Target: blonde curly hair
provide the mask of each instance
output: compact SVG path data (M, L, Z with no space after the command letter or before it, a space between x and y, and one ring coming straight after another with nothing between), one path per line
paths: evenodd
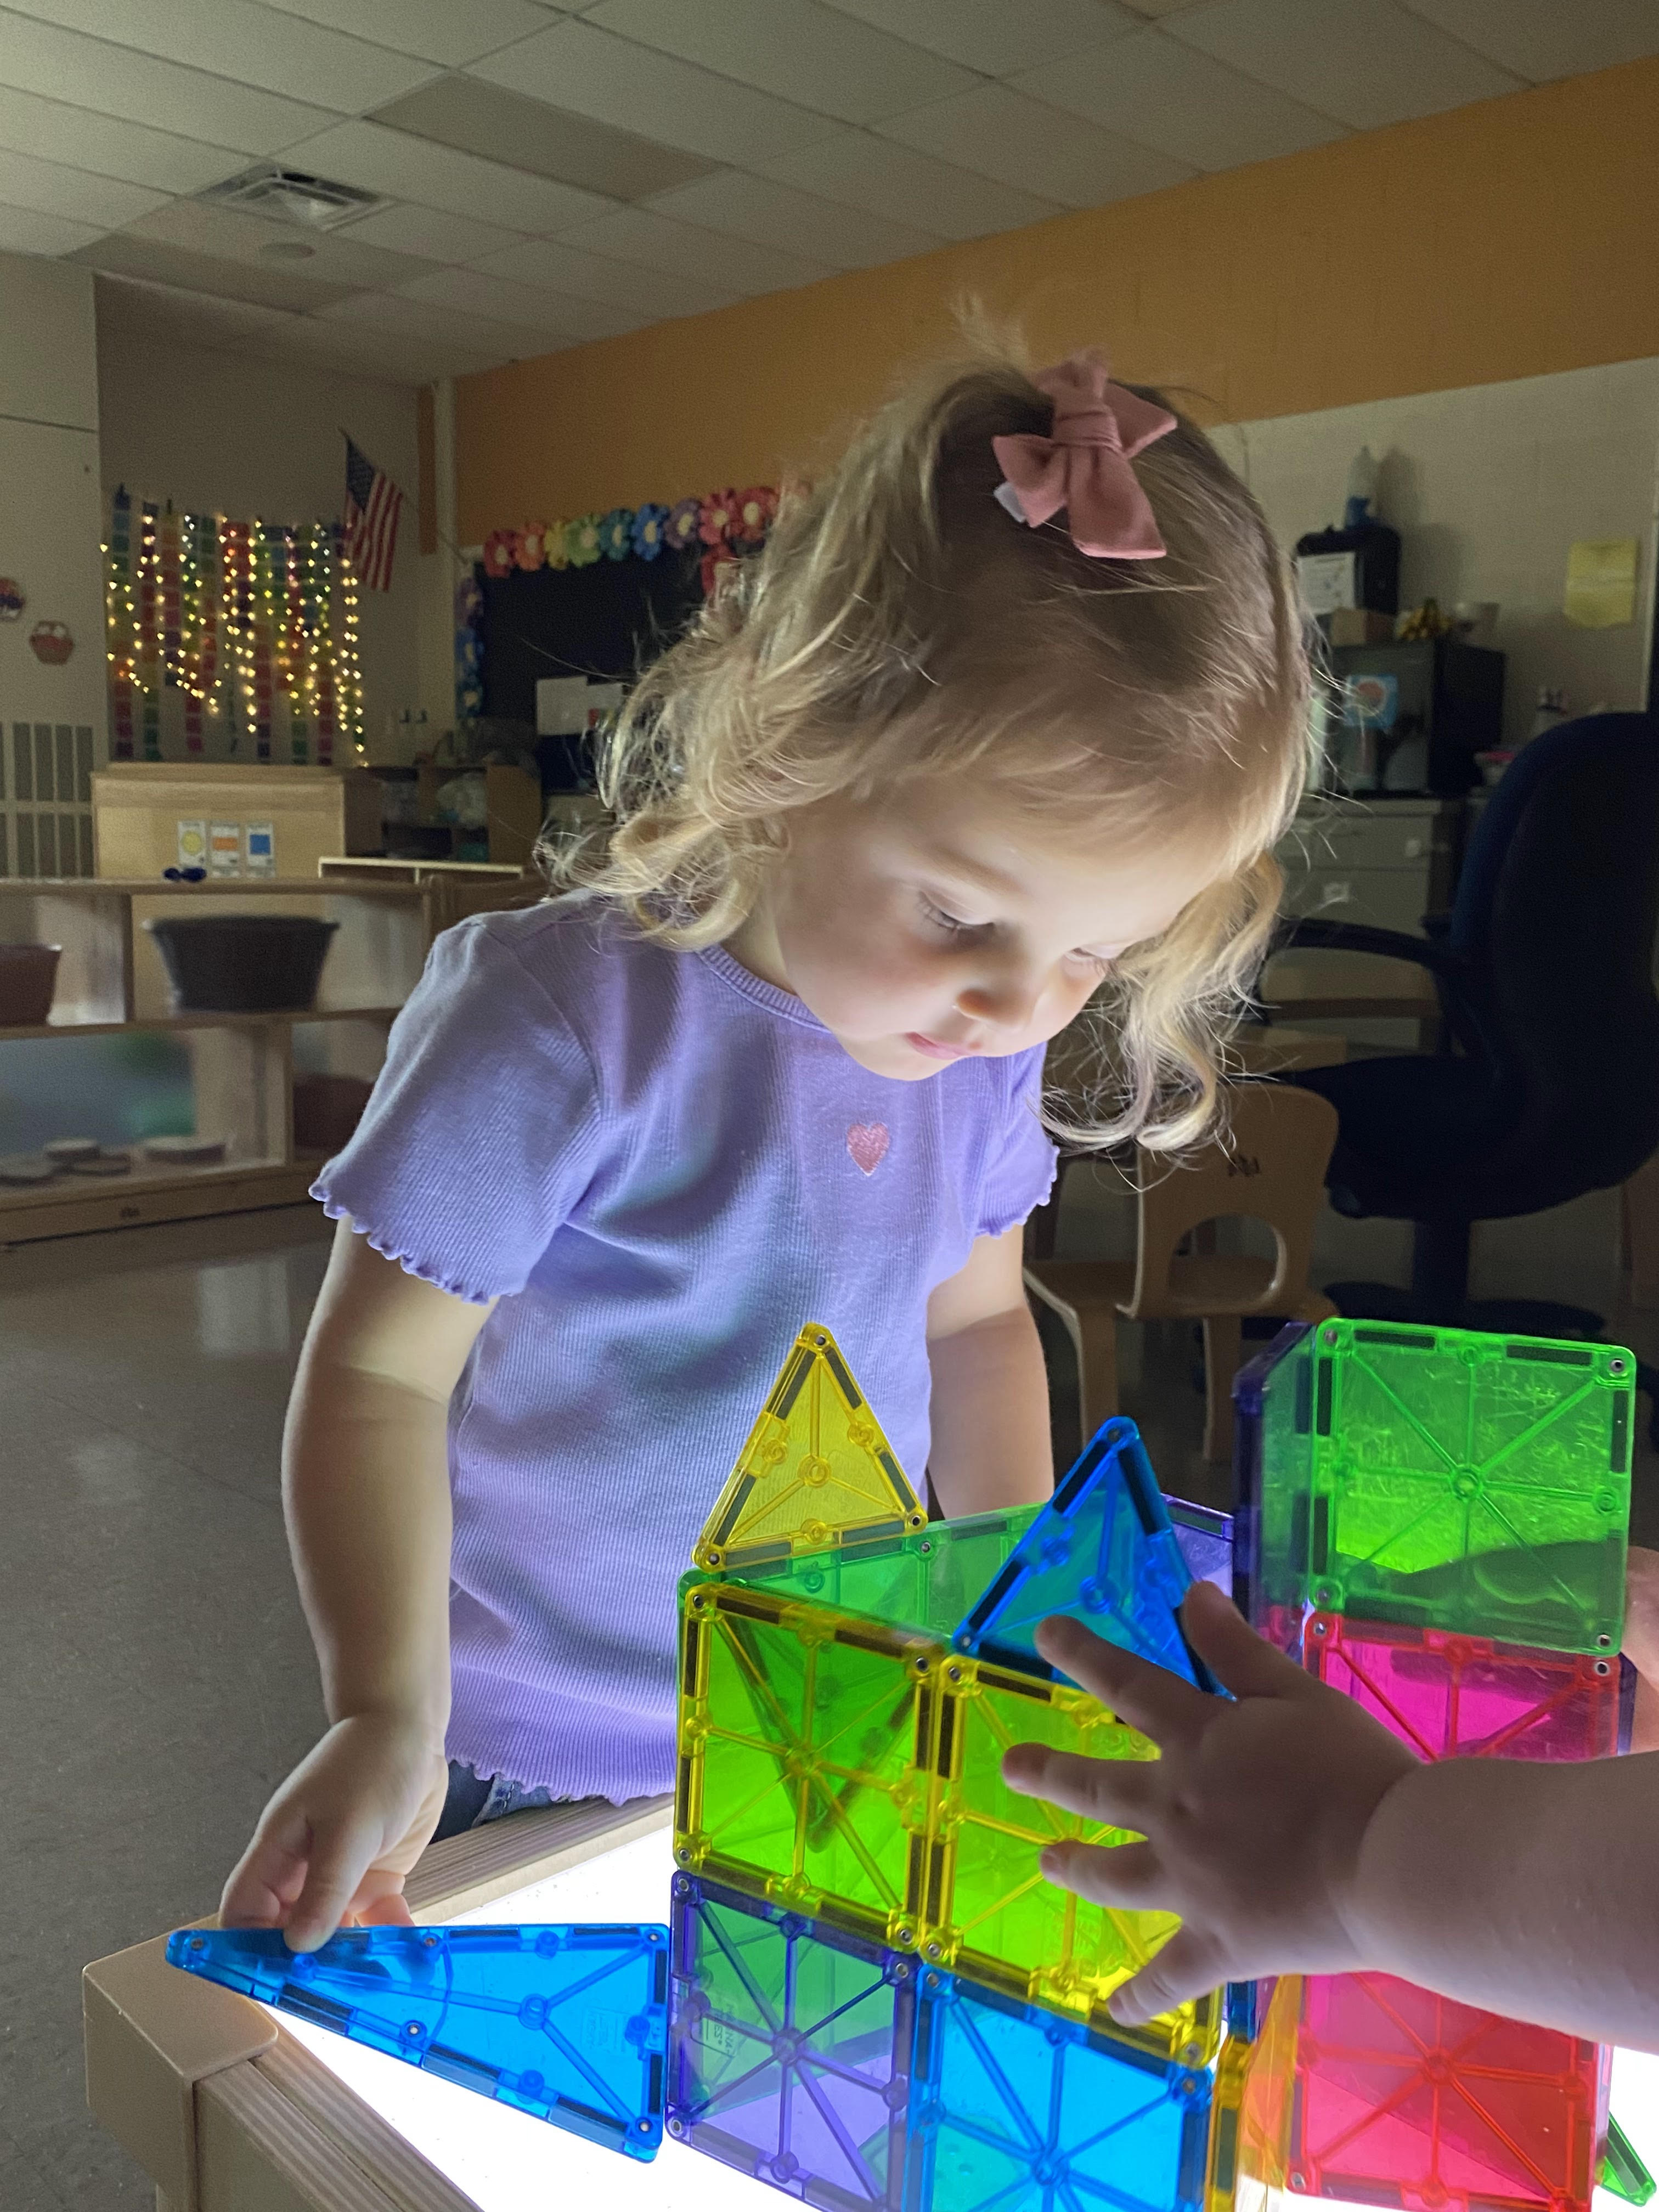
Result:
M1044 1106L1048 1127L1073 1145L1177 1148L1200 1133L1214 1109L1219 1047L1265 951L1282 884L1270 850L1291 817L1310 765L1309 666L1286 568L1255 499L1187 417L1133 462L1168 550L1164 559L1131 562L1082 556L1063 523L1023 528L998 504L994 435L1050 430L1052 410L1016 337L971 326L967 353L912 380L861 428L824 481L786 500L763 553L736 566L682 637L646 670L603 746L599 785L616 823L610 835L544 855L555 884L614 899L647 936L686 948L726 939L750 914L794 811L836 794L865 797L900 780L972 769L994 777L1015 809L1097 826L1103 843L1201 834L1218 849L1219 873L1159 938L1126 952L1091 1004L1091 1073Z

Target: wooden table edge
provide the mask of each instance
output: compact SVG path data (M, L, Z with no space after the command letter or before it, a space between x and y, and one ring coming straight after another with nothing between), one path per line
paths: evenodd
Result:
M165 1966L165 1936L92 1963L83 1972L88 2104L94 2116L138 2161L155 2185L158 2212L475 2212L473 2203L343 2081L251 1999ZM518 1815L428 1847L404 1889L417 1923L444 1921L668 1825L672 1800L665 1796L617 1805L587 1799Z

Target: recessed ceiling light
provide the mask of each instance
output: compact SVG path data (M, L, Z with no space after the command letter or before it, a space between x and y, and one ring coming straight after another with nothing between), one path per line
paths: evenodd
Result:
M313 258L317 249L302 240L276 240L261 245L258 250L261 258L272 261L297 262Z

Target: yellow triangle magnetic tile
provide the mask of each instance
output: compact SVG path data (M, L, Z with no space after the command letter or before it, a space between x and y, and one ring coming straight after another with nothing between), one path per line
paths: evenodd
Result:
M714 1572L759 1559L826 1549L847 1534L915 1530L926 1526L926 1515L830 1333L819 1324L809 1323L801 1330L692 1553L697 1566Z

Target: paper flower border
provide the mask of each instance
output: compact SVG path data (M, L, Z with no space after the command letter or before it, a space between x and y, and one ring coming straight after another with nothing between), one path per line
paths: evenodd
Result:
M488 576L501 578L514 571L587 567L603 557L614 562L657 559L665 550L697 552L706 595L712 589L715 573L740 552L751 552L765 542L779 508L780 492L770 486L752 486L738 492L726 489L666 504L649 501L636 509L621 507L575 518L492 530L484 541L482 563Z

